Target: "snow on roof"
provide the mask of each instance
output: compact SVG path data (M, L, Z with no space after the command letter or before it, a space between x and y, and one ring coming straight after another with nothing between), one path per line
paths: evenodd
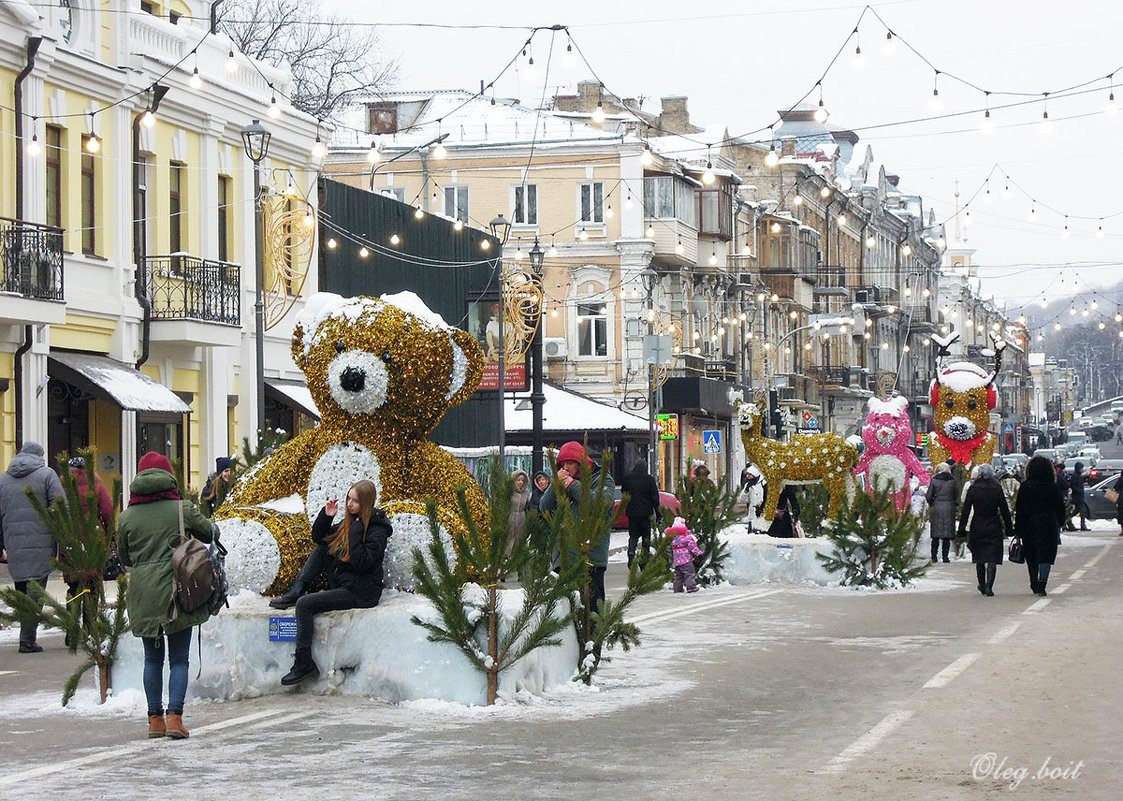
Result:
M123 409L138 411L169 412L180 414L192 414L191 407L170 390L131 366L108 357L95 354L51 351L50 358L73 370L108 394Z
M372 138L379 140L385 149L411 148L423 145L442 133L447 133L446 147L492 144L554 141L595 143L621 140L622 132L613 122L599 127L571 118L565 118L549 109L538 110L524 106L513 100L485 97L463 90L438 90L425 92L389 92L354 103L330 141L333 148L368 147ZM369 128L368 104L397 105L397 124L407 130L387 134L365 133Z
M545 399L543 407L543 428L547 431L570 431L574 430L591 431L622 430L636 432L649 432L648 419L599 402L581 394L546 384L543 388ZM505 428L510 431L532 431L532 410L528 403L523 403L525 409L517 408L525 398L505 399L504 422Z

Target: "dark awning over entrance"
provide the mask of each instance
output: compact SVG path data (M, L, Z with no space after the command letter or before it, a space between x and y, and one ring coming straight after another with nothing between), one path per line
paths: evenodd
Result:
M187 414L191 413L191 407L169 389L129 365L104 356L82 353L55 351L49 355L48 371L51 377L65 381L95 396L106 397L125 410Z

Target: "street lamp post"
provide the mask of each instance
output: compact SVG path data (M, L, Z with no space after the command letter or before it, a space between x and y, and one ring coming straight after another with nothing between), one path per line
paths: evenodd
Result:
M648 403L649 441L649 465L658 484L660 474L658 461L657 448L658 443L655 422L655 395L656 387L655 376L656 366L653 361L648 366ZM647 308L647 331L648 337L653 336L654 328L653 293L658 280L658 273L649 266L640 273L643 286L646 292Z
M529 253L530 265L537 281L540 293L534 332L531 342L531 361L532 383L531 393L532 421L532 474L544 470L543 408L545 400L543 391L542 330L545 320L544 314L543 267L545 254L536 236L534 244Z
M510 236L511 224L500 212L489 224L489 229L492 235L499 243L493 278L499 290L499 327L498 381L499 399L498 409L499 435L498 447L500 459L505 468L505 411L504 407L505 377L505 299L503 269L503 250Z
M255 307L256 389L257 423L258 439L262 436L266 428L265 410L264 353L264 299L263 295L264 275L263 250L263 203L260 168L261 163L268 155L271 132L256 119L241 131L245 152L254 165L255 255Z

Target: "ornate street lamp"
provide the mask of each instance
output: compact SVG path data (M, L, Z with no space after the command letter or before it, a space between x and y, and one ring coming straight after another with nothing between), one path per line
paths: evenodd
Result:
M498 445L500 460L505 464L505 412L504 407L505 377L505 351L506 347L504 330L505 304L503 265L503 250L509 238L512 225L500 212L488 225L489 231L499 244L496 255L493 280L499 291L499 334L498 379L499 400L498 407L499 438Z
M258 439L262 436L266 428L264 378L264 304L263 293L264 275L263 252L263 202L260 169L261 162L267 157L272 133L257 120L255 120L241 131L245 152L254 165L255 237L255 308L256 387L257 423Z
M653 362L648 367L648 396L649 452L650 468L658 483L660 474L658 461L657 440L655 421L655 393L656 387L655 376L656 366ZM640 273L641 282L646 292L647 308L647 333L649 339L654 334L653 293L659 277L657 272L649 266Z
M538 318L535 322L534 334L531 341L531 362L532 384L531 395L532 419L532 474L544 469L543 451L544 447L543 424L543 409L545 398L543 393L542 330L544 323L544 296L542 280L545 254L536 235L534 244L529 253L529 262L539 288Z

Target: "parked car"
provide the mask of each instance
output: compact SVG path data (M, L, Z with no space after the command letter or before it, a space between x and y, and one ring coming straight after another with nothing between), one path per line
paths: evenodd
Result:
M1024 471L1025 466L1029 461L1030 457L1023 453L1006 454L1006 458L1015 463L1020 471Z
M659 493L661 507L671 510L671 512L677 515L681 509L681 505L676 496L671 493L660 490ZM629 523L627 512L623 511L612 527L617 530L627 530ZM614 505L613 510L613 515L615 515L621 501L617 500ZM621 489L617 487L618 494Z
M1035 456L1041 456L1048 459L1054 463L1060 458L1060 454L1058 450L1049 448L1043 448L1041 449L1037 449L1034 453Z
M1089 508L1088 519L1115 519L1119 511L1115 504L1109 502L1105 496L1106 490L1113 488L1117 480L1117 476L1111 476L1085 491L1085 500Z
M1089 481L1094 483L1104 479L1116 476L1123 471L1123 459L1117 458L1111 458L1098 460L1095 465L1089 472Z

